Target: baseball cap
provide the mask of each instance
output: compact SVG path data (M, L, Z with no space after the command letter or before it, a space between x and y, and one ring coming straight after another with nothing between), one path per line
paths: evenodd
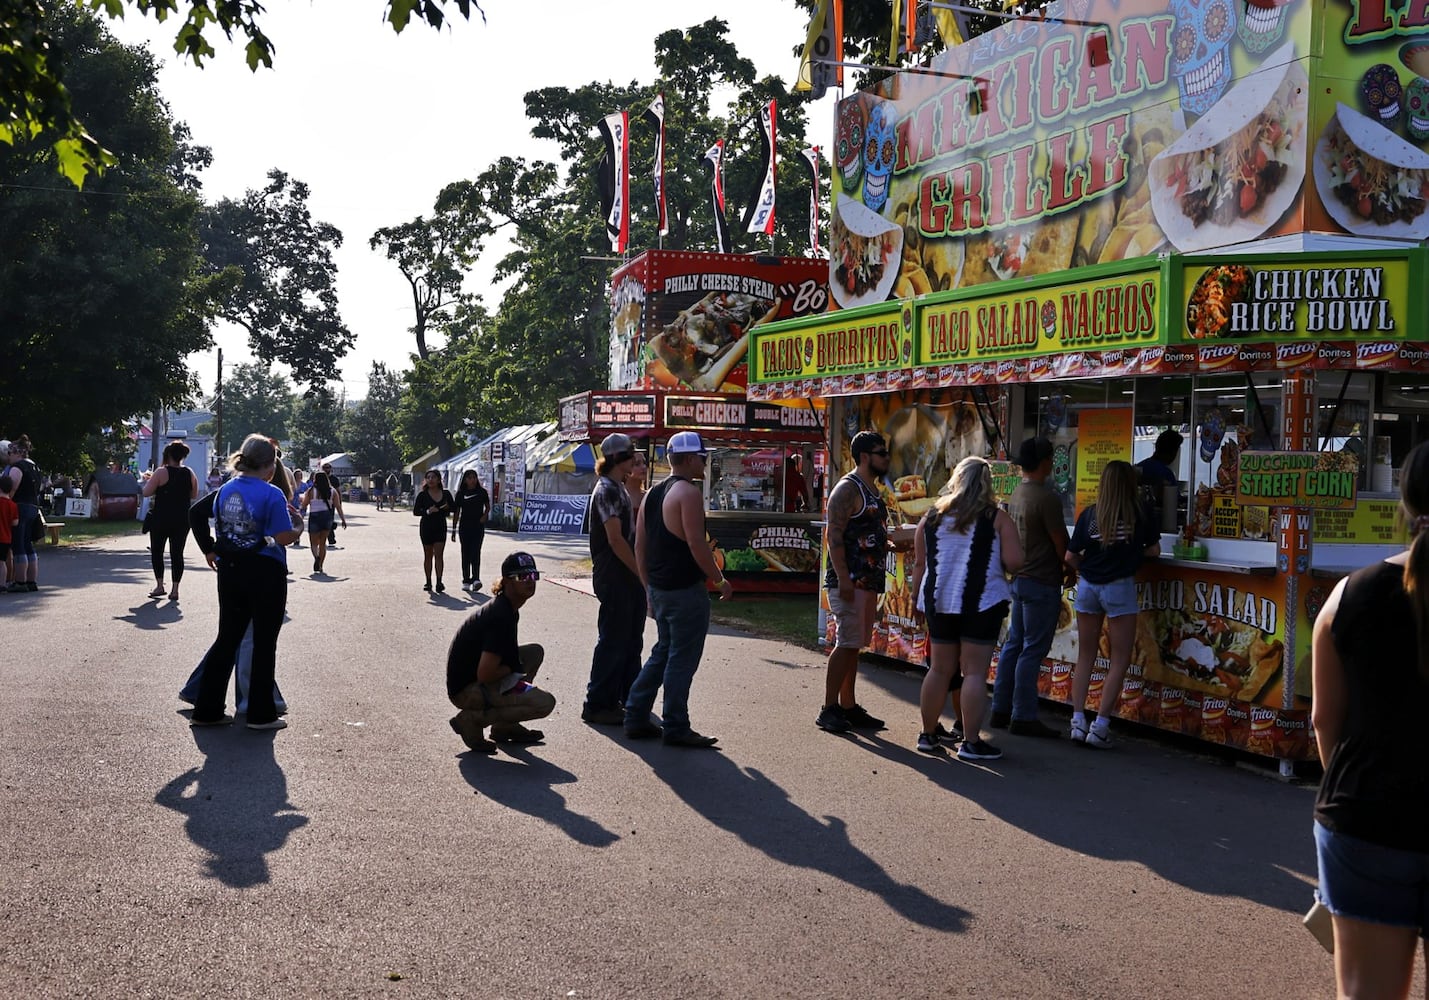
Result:
M1052 442L1044 437L1034 437L1024 441L1019 449L1015 464L1024 469L1034 469L1053 455L1054 449Z
M691 431L683 431L672 436L667 445L666 451L667 455L692 454L707 455L708 453L698 433Z
M511 577L526 573L534 573L538 571L534 559L529 553L518 551L508 555L502 562L501 571L503 577Z
M603 457L611 458L619 454L633 452L634 448L631 438L623 433L612 433L602 441L600 446Z

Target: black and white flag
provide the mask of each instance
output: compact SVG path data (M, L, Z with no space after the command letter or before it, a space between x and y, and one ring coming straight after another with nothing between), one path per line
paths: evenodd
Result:
M663 93L658 94L644 114L644 119L656 127L656 140L652 176L659 223L658 231L660 236L668 235L669 230L668 223L664 182L664 147L665 139L664 116L665 107Z
M770 100L760 113L760 132L763 160L762 180L748 206L743 220L746 232L772 235L775 227L776 171L776 101Z
M623 111L607 115L598 125L606 148L599 167L598 177L606 228L612 251L623 254L628 243L629 233L629 164L628 160L629 144L627 113Z
M722 179L722 164L724 148L724 140L720 139L704 154L704 160L712 169L711 187L710 191L712 212L714 217L717 243L717 253L730 253L730 245L725 212L725 200Z
M820 146L812 146L802 150L802 157L808 169L811 181L809 215L809 240L812 253L816 256L820 256Z

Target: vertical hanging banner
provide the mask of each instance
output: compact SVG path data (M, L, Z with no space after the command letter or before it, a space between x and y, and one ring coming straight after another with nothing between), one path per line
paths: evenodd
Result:
M772 236L775 226L776 170L777 161L775 141L776 135L776 103L772 98L760 112L760 135L763 159L762 181L748 204L743 222L747 233L762 233Z
M665 136L664 117L665 109L663 93L659 93L644 114L644 119L656 128L656 140L652 173L652 177L659 224L658 231L660 236L666 236L669 232L664 181L664 152Z
M718 253L729 253L729 238L725 213L725 202L722 181L722 163L724 147L724 139L718 140L704 155L704 162L710 165L712 172L710 195L712 213L714 218Z
M819 0L811 20L794 90L801 93L810 92L813 99L821 99L830 87L842 87L844 83L843 74L843 49L842 0Z
M890 38L889 61L895 64L903 53L918 51L915 40L917 28L917 7L916 0L892 0L892 24Z
M809 217L809 238L811 252L817 257L820 253L820 217L819 213L820 179L820 146L813 146L802 150L802 157L809 171L811 183Z
M629 209L628 205L629 185L629 142L627 113L623 111L607 115L598 125L607 148L601 164L602 206L606 212L605 223L612 251L622 253L627 247L629 235Z

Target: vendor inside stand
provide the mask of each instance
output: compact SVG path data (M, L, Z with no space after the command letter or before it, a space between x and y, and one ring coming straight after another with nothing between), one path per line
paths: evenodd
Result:
M799 448L771 445L762 447L712 447L709 470L707 501L709 510L728 511L752 511L770 513L800 513L809 511L812 506L811 484L802 471L811 466Z

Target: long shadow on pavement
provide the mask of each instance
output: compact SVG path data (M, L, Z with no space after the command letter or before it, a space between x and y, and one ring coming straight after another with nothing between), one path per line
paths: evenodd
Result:
M577 782L576 775L534 755L520 745L508 744L502 747L510 760L467 752L458 756L460 773L476 792L502 805L542 820L566 833L572 840L588 846L607 847L621 838L593 820L569 809L563 796L556 792L554 786Z
M719 751L692 751L660 746L658 742L633 745L611 731L603 731L610 739L642 756L656 774L690 807L709 822L736 835L749 846L786 865L818 871L876 895L904 918L937 930L962 933L969 911L940 901L917 886L899 883L889 876L876 861L850 843L845 823L836 816L814 817L793 803L787 792L756 768L744 768Z
M185 830L192 842L207 853L206 874L233 888L250 888L270 881L267 855L281 848L291 833L309 822L288 800L286 777L274 757L274 733L249 731L238 726L192 730L196 744L206 757L202 766L190 769L169 782L155 797L156 803L186 815Z
M154 599L129 608L129 614L113 616L114 620L128 623L141 630L161 630L182 620L183 616L179 603L162 599Z
M968 799L1009 824L1047 842L1097 858L1137 862L1166 880L1208 895L1238 897L1296 914L1309 907L1311 887L1294 873L1312 876L1315 868L1310 834L1311 792L1139 741L1119 741L1111 752L1085 749L1065 739L1053 741L1008 737L998 739L1005 758L973 765L946 754L930 756L865 732L859 743L876 756L919 772L938 787Z

